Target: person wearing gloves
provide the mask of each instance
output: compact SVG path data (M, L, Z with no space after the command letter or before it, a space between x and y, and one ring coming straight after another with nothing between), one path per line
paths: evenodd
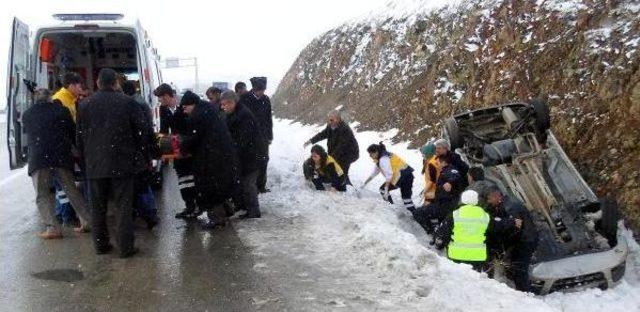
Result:
M438 177L439 177L441 168L439 167L438 158L436 154L436 147L433 142L429 142L420 149L423 159L423 167L422 172L424 176L425 180L425 185L423 193L425 203L431 202L435 197L436 185Z
M305 161L303 165L303 169L306 180L312 182L316 189L317 190L326 190L325 184L331 184L331 191L338 191L342 192L346 191L346 183L345 178L346 176L342 168L332 156L328 155L324 148L319 145L314 145L311 149L311 157Z
M446 253L448 258L457 263L465 263L471 265L475 271L487 271L490 258L487 245L487 241L491 235L501 235L509 231L513 232L522 225L521 219L505 218L492 218L489 213L479 205L479 193L473 190L467 190L462 193L460 201L461 206L449 214L435 233L435 244L438 249L447 248Z
M413 172L413 168L408 165L404 160L395 154L388 152L385 146L381 142L378 144L373 144L366 148L375 165L373 173L367 178L362 187L366 186L374 177L381 173L384 177L385 181L380 188L380 192L384 199L393 204L392 198L389 193L391 190L400 189L405 208L412 212L416 209L412 200Z

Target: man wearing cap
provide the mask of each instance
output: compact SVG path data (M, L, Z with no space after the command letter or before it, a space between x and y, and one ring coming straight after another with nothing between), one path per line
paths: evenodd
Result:
M258 192L263 193L270 191L266 187L267 176L268 154L268 147L271 143L273 139L273 133L272 112L270 99L265 93L267 85L267 77L254 77L250 79L252 86L252 90L243 96L239 102L252 112L258 127L265 141L267 149L267 152L265 156L261 161L260 168L258 174L257 182Z
M507 230L511 230L515 229L521 225L521 221L510 218L505 219L493 218L478 204L479 196L477 192L472 190L467 190L461 194L461 206L455 210L447 217L439 228L435 235L435 243L437 248L440 249L447 247L447 257L454 262L470 264L475 271L485 271L488 269L487 264L490 259L486 242L489 235L498 234L502 233Z
M182 106L178 106L178 100L175 92L170 85L163 83L154 90L154 95L157 96L161 104L160 111L161 120L160 133L167 135L169 134L176 135L186 135L190 134L187 123L187 116ZM185 204L185 208L174 216L177 218L195 218L199 213L196 202L196 193L193 169L192 159L188 157L180 159L175 159L173 163L178 179L178 187Z

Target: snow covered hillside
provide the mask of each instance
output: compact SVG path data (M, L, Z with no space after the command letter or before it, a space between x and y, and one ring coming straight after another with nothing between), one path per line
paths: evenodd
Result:
M640 310L640 247L632 242L632 253L627 264L627 275L618 287L605 291L596 289L570 294L557 293L542 298L518 292L501 283L476 272L466 265L454 264L428 246L428 237L403 208L383 202L376 190L382 179L374 180L362 193L351 190L346 194L313 191L305 185L300 165L309 153L301 147L320 128L286 120L276 120L274 124L275 141L271 147L269 178L272 192L260 197L264 218L236 224L242 241L253 248L256 257L254 269L270 279L286 276L294 278L279 284L279 292L298 294L299 300L311 311L325 310L394 311L587 311L627 312ZM365 150L367 145L394 137L395 131L383 132L360 132L356 134L361 147L361 157L352 167L352 180L358 187L370 172L372 163ZM405 158L415 170L415 199L423 183L420 174L420 157L418 151L409 149L407 142L389 146L389 150ZM252 298L257 306L279 298Z
M451 1L447 7L434 8L431 1L395 0L386 8L333 29L318 37L301 52L273 96L274 108L277 116L312 123L323 120L327 111L338 105L361 124L362 129L385 131L397 127L399 138L421 146L427 138L438 135L442 120L454 113L512 101L525 101L534 97L546 98L551 107L553 129L570 156L589 183L594 186L599 196L613 195L626 207L626 217L640 230L640 146L637 139L640 134L640 4L634 0L599 1L583 0L540 0L536 1L492 0Z

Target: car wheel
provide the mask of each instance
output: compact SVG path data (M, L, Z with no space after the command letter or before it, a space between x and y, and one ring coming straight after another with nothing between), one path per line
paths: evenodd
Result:
M600 200L600 208L602 212L602 216L600 220L596 223L596 230L602 235L606 238L610 246L613 247L617 244L617 240L618 222L621 218L618 205L617 205L616 201L610 198L605 198Z
M459 126L454 118L449 118L445 120L444 129L445 127L445 133L450 144L451 150L454 151L455 149L463 147L464 143L463 137L461 136Z
M531 101L530 100L530 104L533 109L535 117L535 123L538 130L542 133L546 132L551 127L550 112L548 105L540 99L535 99Z

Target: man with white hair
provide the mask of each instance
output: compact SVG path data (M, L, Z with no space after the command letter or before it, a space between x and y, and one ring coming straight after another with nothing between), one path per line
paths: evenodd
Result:
M463 161L459 154L456 153L450 149L450 144L448 140L444 139L439 139L435 142L436 150L436 156L440 157L441 156L447 156L448 154L450 160L450 164L457 169L462 177L466 177L468 172L469 168L468 164ZM466 179L463 182L463 188L468 186Z
M337 161L345 174L347 183L350 184L348 173L351 164L359 158L359 146L351 128L343 121L340 112L337 110L332 110L327 117L327 127L322 131L304 143L304 147L318 142L327 139L327 151L329 155Z
M437 248L440 249L447 247L447 257L454 262L470 264L475 271L485 271L490 258L487 246L487 239L489 235L502 233L509 230L514 231L522 225L522 221L517 219L507 218L508 219L493 218L478 204L479 200L479 194L473 190L467 190L462 193L461 198L461 206L452 212L442 224L435 235L435 243Z

